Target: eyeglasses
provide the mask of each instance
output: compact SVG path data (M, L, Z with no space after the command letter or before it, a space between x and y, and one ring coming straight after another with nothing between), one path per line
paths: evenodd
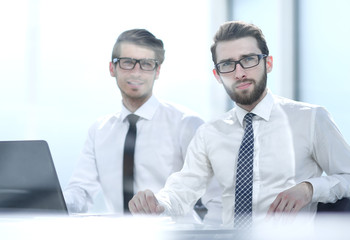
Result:
M256 54L258 55L253 55L245 57L237 61L230 60L228 61L221 62L215 65L215 66L219 73L227 73L235 71L237 63L238 64L240 64L243 69L251 68L257 66L260 62L261 59L267 57L267 55L265 54Z
M142 59L124 58L115 58L112 60L115 64L119 62L120 69L129 70L135 69L134 68L137 63L139 63L141 69L145 71L153 71L158 65L158 61L154 59Z

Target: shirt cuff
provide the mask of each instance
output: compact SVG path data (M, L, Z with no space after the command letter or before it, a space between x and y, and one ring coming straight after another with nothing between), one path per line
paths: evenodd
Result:
M328 185L329 184L325 183L324 179L320 178L313 178L309 179L302 182L307 182L311 184L313 188L312 202L327 202L329 194L328 193L327 188L323 187Z

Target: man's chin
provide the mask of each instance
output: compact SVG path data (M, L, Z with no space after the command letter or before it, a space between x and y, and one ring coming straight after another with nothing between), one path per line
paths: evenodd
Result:
M237 94L237 93L233 96L231 98L233 101L239 104L246 105L250 105L255 101L253 101L251 93L248 93L248 91L244 91L243 93Z

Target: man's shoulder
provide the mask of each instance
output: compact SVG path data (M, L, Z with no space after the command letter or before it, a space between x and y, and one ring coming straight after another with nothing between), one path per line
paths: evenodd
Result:
M232 125L238 120L234 117L235 108L232 109L213 118L208 121L202 126L203 130L202 131L214 130L215 131L221 129L228 129L226 128L230 125Z
M110 121L114 121L120 118L121 117L121 113L119 112L115 113L111 113L103 115L99 117L98 117L96 121L99 122Z
M309 122L310 121L325 119L329 118L331 116L330 115L326 108L320 105L305 102L293 100L287 98L281 97L276 97L275 100L275 110L278 111L280 110L290 118L296 121L305 121L307 118Z
M317 109L322 108L321 106L314 104L300 101L291 99L284 97L278 96L274 95L275 103L283 108L287 109L305 111L310 111Z
M92 125L93 128L100 128L109 124L111 125L117 121L119 121L120 117L120 112L116 113L114 113L106 114L101 116L96 119L95 120Z
M201 119L200 115L198 113L183 105L172 102L164 101L160 101L160 111L162 111L169 114L183 118L196 118Z

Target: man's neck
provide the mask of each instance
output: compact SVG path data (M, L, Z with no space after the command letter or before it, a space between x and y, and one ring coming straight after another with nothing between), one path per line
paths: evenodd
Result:
M150 97L137 99L123 98L123 100L122 101L124 106L131 112L133 113L137 111L136 110L140 108L144 103L148 101L151 96L148 96Z

